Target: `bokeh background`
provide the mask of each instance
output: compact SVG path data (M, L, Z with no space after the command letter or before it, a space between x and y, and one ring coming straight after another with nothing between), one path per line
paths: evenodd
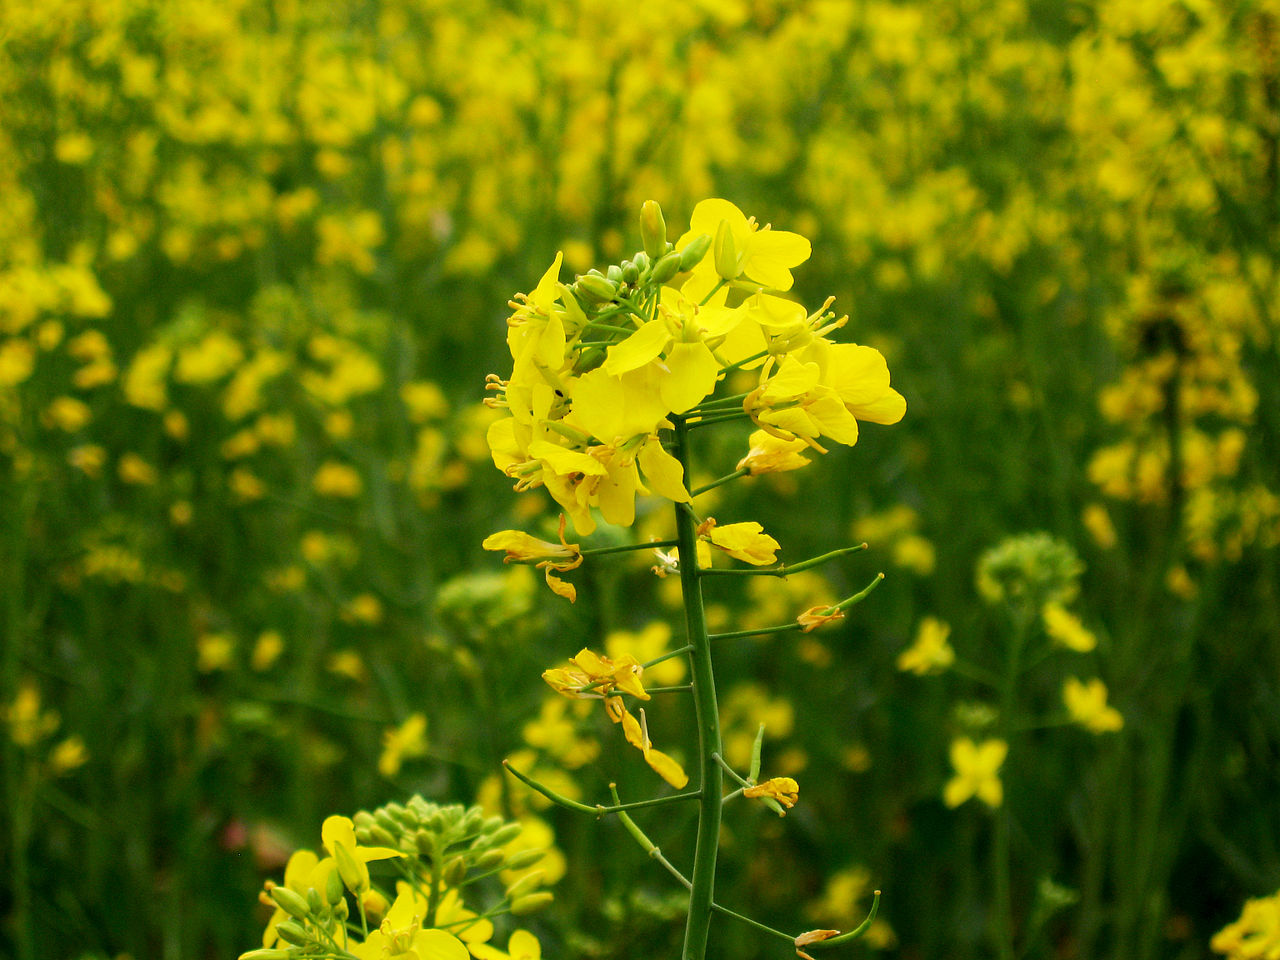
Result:
M975 800L952 811L941 802L952 738L984 733L996 704L981 677L999 665L1008 623L974 586L979 557L1012 535L1046 530L1084 560L1074 613L1099 641L1093 652L1053 651L1020 679L1004 780L1015 940L1027 958L1197 958L1245 899L1280 888L1280 340L1280 4L1272 0L653 0L646 4L409 0L5 0L0 16L0 634L3 645L0 954L21 958L226 958L258 944L264 918L254 894L295 845L315 846L321 818L421 793L519 814L554 852L556 904L535 923L548 957L672 957L680 944L681 892L618 829L545 806L495 773L504 756L594 803L613 779L633 798L656 780L603 719L553 698L538 674L586 644L658 652L681 636L679 601L642 558L584 566L574 607L478 546L494 528L555 529L547 499L517 497L487 459L483 375L506 372L505 304L564 250L567 276L636 251L639 204L658 199L677 237L697 200L714 195L815 242L795 293L852 315L844 336L882 349L909 413L801 473L718 490L721 515L762 520L793 560L865 538L871 548L822 572L713 596L717 623L764 626L888 576L848 620L811 635L741 641L720 653L721 703L732 755L767 721L766 770L798 778L803 800L784 821L759 808L729 811L718 899L787 928L854 925L882 887L882 922L847 954L960 959L992 955L994 813ZM1125 727L1102 735L1062 721L1062 683L1100 676ZM897 665L930 616L950 626L950 645L978 671L919 676ZM775 956L745 928L716 923L716 957ZM676 862L689 856L690 823L665 815L644 822ZM688 724L677 705L659 720L664 750ZM708 451L733 469L746 429ZM667 522L655 509L638 524L643 537Z

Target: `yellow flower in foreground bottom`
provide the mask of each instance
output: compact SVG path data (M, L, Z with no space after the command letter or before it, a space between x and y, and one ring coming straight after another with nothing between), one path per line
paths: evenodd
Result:
M1245 903L1240 917L1214 935L1209 944L1213 951L1224 954L1231 960L1254 960L1261 957L1272 957L1280 955L1280 891L1270 897L1250 899Z
M424 756L427 751L427 742L425 736L427 724L425 716L420 713L414 713L398 727L383 731L383 751L378 762L378 770L384 777L392 777L399 773L403 760Z
M951 763L957 774L944 787L944 801L948 807L955 808L975 795L990 807L995 808L1001 806L1003 798L1003 788L998 772L1007 755L1008 743L999 739L990 739L977 746L969 737L953 740L950 750Z
M798 801L798 782L788 777L775 777L753 786L744 788L743 796L747 798L758 798L767 797L777 801L789 809Z
M926 617L921 621L913 646L902 652L897 659L897 666L899 670L912 672L922 676L931 673L941 673L951 666L955 658L954 650L948 643L950 625L934 617Z
M780 545L774 538L764 533L762 525L754 521L742 522L718 526L714 518L708 518L698 528L698 535L732 557L757 566L767 565L775 562Z
M1073 651L1083 653L1093 650L1097 641L1092 632L1085 628L1079 619L1057 603L1047 603L1043 610L1043 614L1046 632L1055 643Z
M1124 722L1123 716L1113 707L1107 705L1108 690L1099 678L1093 678L1085 684L1072 676L1066 680L1063 690L1063 699L1072 720L1094 733L1114 732L1123 728Z
M471 947L471 952L477 960L541 960L541 952L540 943L534 935L524 930L516 930L511 934L506 953L489 945L478 944Z

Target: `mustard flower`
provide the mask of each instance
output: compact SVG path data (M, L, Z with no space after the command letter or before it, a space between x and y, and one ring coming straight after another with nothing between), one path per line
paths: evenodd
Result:
M333 859L335 865L348 889L358 896L370 889L371 881L367 865L371 861L405 857L403 852L386 847L360 845L356 838L353 821L348 817L336 815L328 817L323 823L321 833L323 845Z
M899 670L912 672L922 676L931 673L940 673L949 668L955 659L954 649L949 645L950 625L934 617L925 617L920 623L914 644L900 654L897 660L897 666Z
M696 529L699 536L730 556L756 566L768 565L774 562L780 545L774 538L764 533L762 525L754 521L741 522L719 526L713 518L708 518Z
M1057 603L1051 602L1044 606L1042 613L1046 632L1055 643L1075 652L1085 653L1095 649L1097 641L1093 633L1086 628L1076 616Z
M400 770L403 760L424 756L427 752L426 730L427 726L426 717L420 713L413 713L400 726L383 731L383 750L378 762L379 773L386 777L394 777Z
M715 198L700 201L692 212L689 231L677 241L676 249L683 249L695 237L702 234L715 238L715 249L712 256L704 259L694 270L695 274L706 275L705 286L708 291L713 287L717 276L726 280L741 278L762 286L785 291L791 288L793 281L790 269L806 261L812 253L809 240L798 234L774 230L768 225L761 228L753 218L749 218L735 205L727 200Z
M571 584L555 576L555 573L576 569L583 561L579 545L568 544L565 538L565 517L561 514L559 528L559 545L535 538L521 531L507 530L490 535L481 543L485 550L503 550L506 554L503 562L532 563L544 572L545 580L552 591L572 602L576 602L576 588Z
M1119 711L1107 704L1108 690L1100 678L1092 678L1085 684L1074 677L1069 677L1064 684L1063 699L1072 720L1096 734L1118 731L1123 728L1124 720Z
M944 787L944 803L954 809L975 795L990 808L998 808L1003 803L1003 787L999 775L999 770L1007 755L1008 745L1003 739L989 739L978 745L966 736L953 740L950 749L950 761L956 772Z
M486 944L476 944L471 947L472 955L478 960L541 960L541 950L540 943L534 935L522 929L517 929L511 933L506 952Z
M792 808L798 800L798 783L790 777L775 777L743 789L743 796L747 798L768 798L776 800L788 809Z

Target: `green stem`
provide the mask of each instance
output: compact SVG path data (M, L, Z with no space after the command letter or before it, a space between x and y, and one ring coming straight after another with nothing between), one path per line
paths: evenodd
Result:
M512 766L509 761L504 760L503 765L512 775L556 804L576 811L590 814L598 817L606 814L619 813L626 810L658 806L693 799L699 799L701 794L698 790L661 797L609 806L585 804L562 795Z
M743 569L739 568L717 569L707 569L699 572L705 575L749 575L782 577L809 569L840 557L867 549L867 543L838 549L795 564L764 568ZM863 599L883 578L882 573L862 592L837 605L842 609Z
M1007 809L1003 806L995 811L995 835L992 849L995 890L997 930L993 931L1000 960L1014 960L1015 956L1010 871L1010 817ZM1030 625L1030 617L1019 611L1015 611L1009 652L1000 686L1001 695L999 723L999 735L1006 743L1013 728L1012 718L1016 702L1016 690L1021 656Z
M730 474L721 477L691 491L690 494L693 498L711 490L745 476L750 472L748 468L741 468Z
M605 547L585 549L580 551L582 556L602 556L624 552L664 548L676 546L679 541L672 540L660 540L643 543L618 545Z
M696 420L686 425L686 429L690 428L708 426L726 422L741 420L750 420L749 415L742 411L731 413L719 414L703 417Z
M675 515L680 556L680 573L689 643L693 646L689 659L698 734L698 751L700 771L699 787L700 791L698 824L690 891L689 910L682 956L684 960L702 960L706 953L713 899L722 809L723 776L714 756L722 751L718 710L712 664L710 641L706 623L697 557L696 519L687 505L675 504ZM675 417L675 452L686 477L690 476L689 423L682 417Z
M798 622L793 622L783 625L754 629L749 629L709 634L712 641L747 638L786 632L794 632L803 629L803 625Z

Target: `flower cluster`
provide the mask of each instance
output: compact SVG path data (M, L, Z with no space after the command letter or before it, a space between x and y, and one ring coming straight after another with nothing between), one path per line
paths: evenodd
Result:
M681 466L664 448L659 435L674 414L700 418L744 412L762 429L744 461L750 471L799 465L787 456L803 445L822 452L821 439L852 445L858 438L858 418L879 423L896 423L906 410L902 396L891 388L885 358L873 347L836 343L826 336L847 322L822 308L812 313L784 294L792 287L791 269L809 258L809 242L799 235L758 225L727 200L702 200L694 209L690 230L672 244L658 204L647 202L640 218L645 249L605 271L593 271L568 284L559 281L562 259L559 255L532 292L513 301L507 339L513 363L508 378L490 377L491 404L509 413L490 427L488 437L495 465L515 481L517 491L543 486L571 519L580 536L595 530L594 507L608 523L629 527L634 521L636 495L651 492L676 503L691 500ZM754 385L745 395L711 408L702 406L729 373L752 372ZM710 540L730 552L742 538L725 527Z

